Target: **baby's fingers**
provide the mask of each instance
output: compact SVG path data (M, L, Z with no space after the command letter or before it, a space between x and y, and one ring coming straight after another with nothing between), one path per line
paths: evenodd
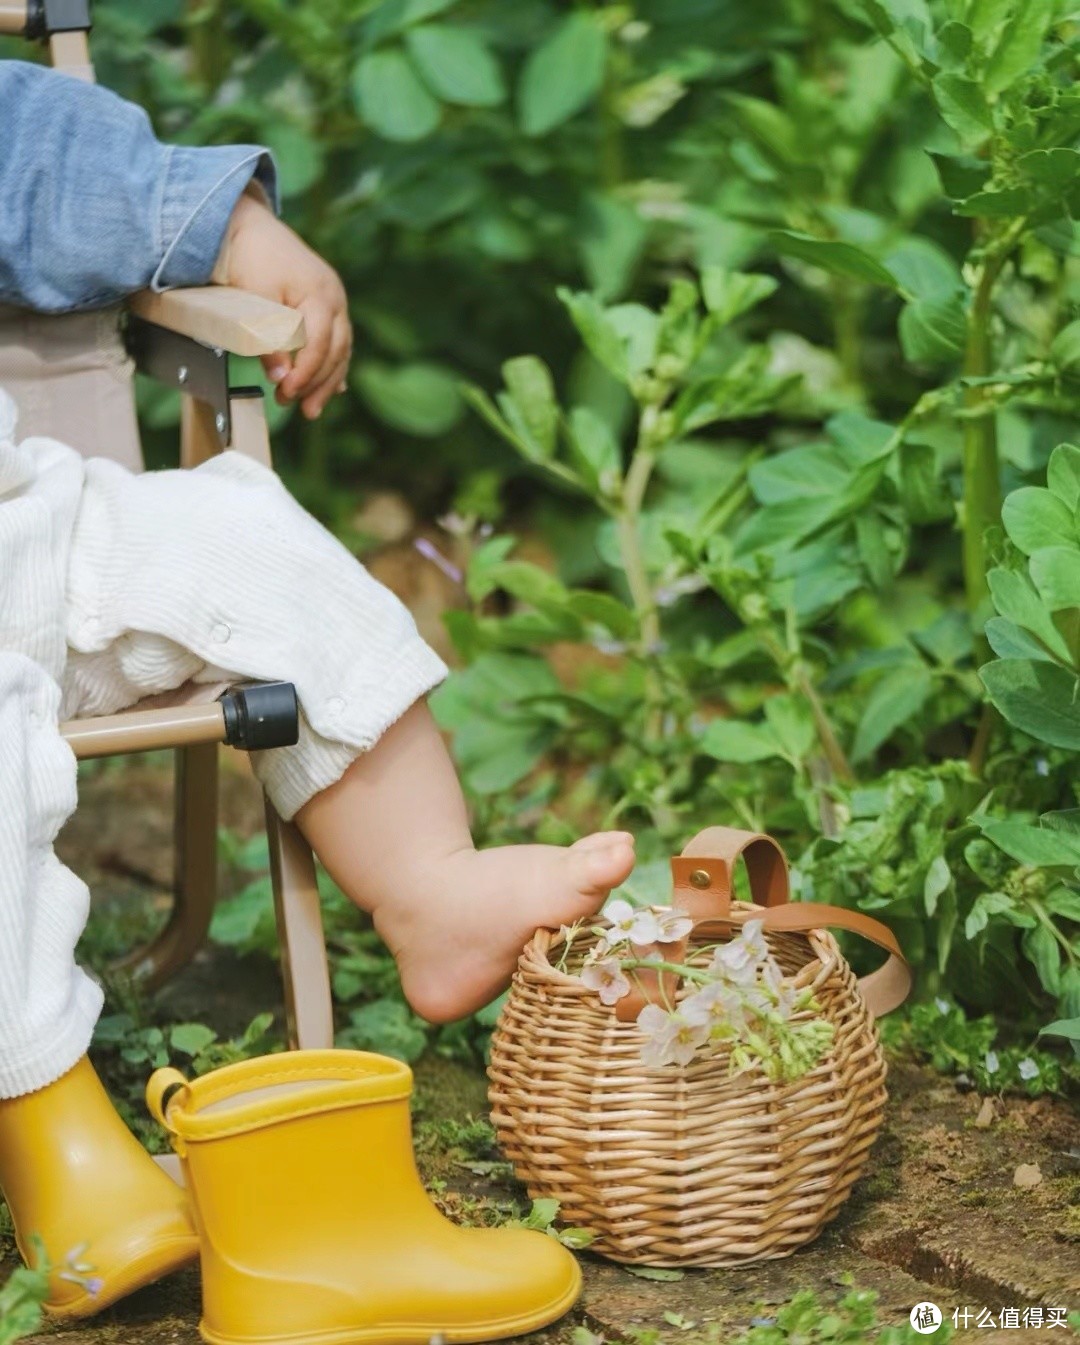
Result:
M299 307L304 316L307 339L305 346L296 353L292 369L278 385L279 397L291 400L304 397L314 390L325 379L331 349L333 309L318 297L302 301Z
M279 385L293 367L293 358L290 352L274 352L274 353L260 357L265 373L272 383Z

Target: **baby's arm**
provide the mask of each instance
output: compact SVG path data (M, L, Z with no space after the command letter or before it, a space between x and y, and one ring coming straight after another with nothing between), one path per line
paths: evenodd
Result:
M306 415L317 415L345 376L351 341L344 291L333 270L320 260L247 189L259 182L272 202L276 189L271 156L259 146L188 147L163 145L156 139L145 113L107 90L37 66L6 59L0 69L0 301L51 313L106 307L140 289L200 285L215 280L235 284L300 309L305 317L309 343L294 365L288 355L271 356L266 363L281 401L299 399Z

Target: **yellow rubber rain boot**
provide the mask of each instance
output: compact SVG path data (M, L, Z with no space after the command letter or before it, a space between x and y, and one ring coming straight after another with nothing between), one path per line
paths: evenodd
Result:
M203 1294L202 1338L213 1345L424 1345L437 1335L452 1343L492 1340L537 1329L567 1312L580 1293L581 1273L571 1253L545 1234L519 1229L461 1229L443 1217L431 1203L418 1177L411 1145L409 1106L411 1071L398 1061L363 1052L328 1050L291 1052L228 1066L189 1083L173 1069L157 1071L148 1085L148 1105L170 1132L183 1166L200 1236Z
M30 1237L39 1235L54 1271L47 1310L57 1318L88 1317L137 1289L196 1259L198 1245L185 1194L156 1164L124 1125L87 1058L51 1085L15 1099L0 1100L0 1188L12 1214L19 1249L25 1260L31 1259ZM60 1277L71 1254L93 1268L86 1273L92 1288Z

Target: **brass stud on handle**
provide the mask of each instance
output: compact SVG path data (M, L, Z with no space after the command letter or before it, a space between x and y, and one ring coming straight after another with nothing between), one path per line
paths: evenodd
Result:
M711 880L710 874L705 869L696 869L691 872L689 876L690 885L698 889L704 889L710 886Z

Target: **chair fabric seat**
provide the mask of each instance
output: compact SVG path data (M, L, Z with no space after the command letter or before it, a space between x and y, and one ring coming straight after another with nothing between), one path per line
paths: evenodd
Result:
M87 313L44 315L0 304L0 385L13 397L19 412L18 437L47 436L72 446L85 457L107 457L137 472L143 465L133 393L133 365L122 344L119 327L120 309L114 307Z

